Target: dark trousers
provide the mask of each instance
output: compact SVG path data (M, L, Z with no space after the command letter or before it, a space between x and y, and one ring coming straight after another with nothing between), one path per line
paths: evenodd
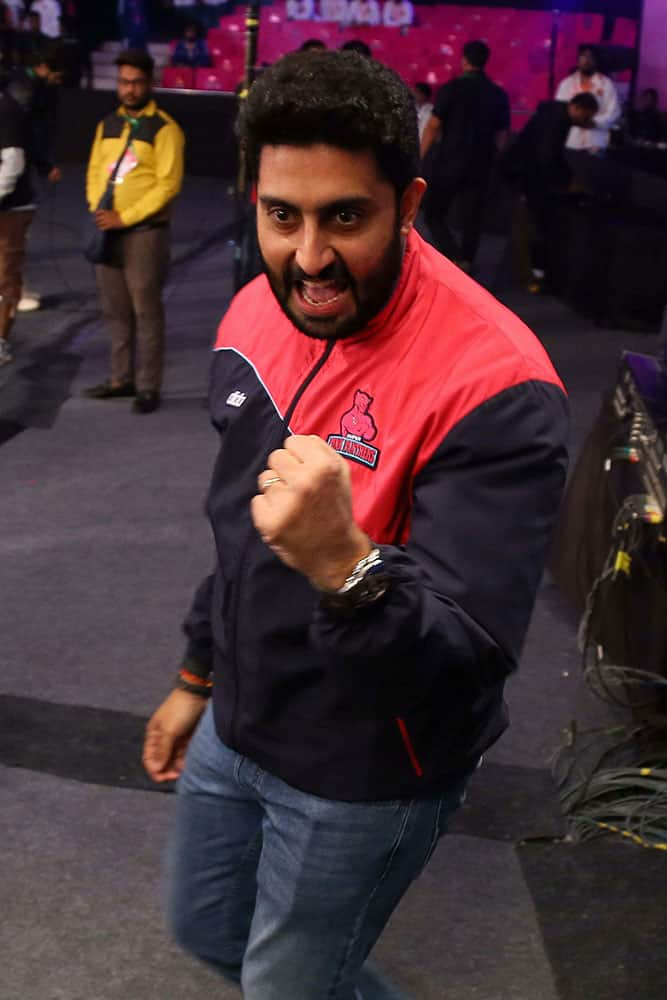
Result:
M111 380L115 385L134 381L138 392L161 390L164 358L165 322L162 292L166 278L169 256L169 228L165 226L115 233L109 264L96 265L96 273L103 313L111 336Z
M573 197L564 187L546 186L533 186L527 187L525 194L526 211L529 229L531 268L544 271L548 268L548 236L550 223L555 212L564 207L573 201Z
M423 211L424 219L429 228L433 242L437 249L450 259L472 263L477 253L483 228L486 197L489 181L489 175L467 177L459 174L450 178L439 176L434 170L424 200ZM460 242L454 237L447 220L448 214L457 195L459 199Z

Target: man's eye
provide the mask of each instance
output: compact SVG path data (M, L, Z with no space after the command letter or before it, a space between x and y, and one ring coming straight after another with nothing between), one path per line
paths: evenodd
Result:
M349 226L354 224L359 221L361 215L358 211L354 210L341 209L336 214L336 219L342 226Z
M282 207L275 207L270 210L269 215L274 221L280 224L286 224L292 220L292 214L289 209Z

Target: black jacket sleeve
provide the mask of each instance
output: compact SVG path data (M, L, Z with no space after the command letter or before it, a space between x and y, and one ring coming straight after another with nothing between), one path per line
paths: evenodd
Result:
M211 606L215 574L211 574L205 578L196 590L190 609L183 625L183 629L187 637L187 642L183 665L187 669L199 677L206 678L211 673L213 666L213 645L211 625Z
M410 538L407 545L380 547L392 580L386 596L351 619L319 607L311 630L315 640L339 661L357 669L360 662L418 671L425 687L442 671L464 671L480 685L500 683L517 665L543 568L566 474L567 406L563 392L557 386L537 381L524 383L499 393L465 416L446 438L415 482Z

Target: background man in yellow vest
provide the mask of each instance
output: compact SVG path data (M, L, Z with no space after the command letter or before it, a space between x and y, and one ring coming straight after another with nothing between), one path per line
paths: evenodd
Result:
M95 265L102 306L111 337L111 370L109 380L88 389L85 394L94 399L134 396L133 411L148 414L160 405L164 355L165 321L162 294L169 258L169 222L171 205L181 187L183 175L184 134L173 118L158 108L152 97L153 60L145 51L129 50L118 55L118 97L122 105L98 124L87 171L87 201L99 230L112 232L104 263ZM98 206L115 169L113 209Z

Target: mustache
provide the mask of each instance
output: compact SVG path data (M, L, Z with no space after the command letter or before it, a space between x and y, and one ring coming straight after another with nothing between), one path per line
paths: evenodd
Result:
M310 274L306 272L297 265L288 265L285 271L285 275L286 283L295 283L305 281L333 281L340 284L352 284L350 273L341 260L335 260L315 275Z

